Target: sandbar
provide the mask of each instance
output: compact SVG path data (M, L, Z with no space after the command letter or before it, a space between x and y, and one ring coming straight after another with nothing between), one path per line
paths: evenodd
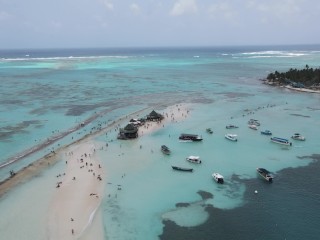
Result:
M104 183L103 178L105 177L103 169L96 153L96 145L91 141L78 144L69 148L63 153L66 166L65 172L56 176L57 180L56 186L53 186L55 190L48 216L48 239L77 239L81 237L90 226L98 210L103 197L103 193ZM103 236L97 236L96 232L94 232L90 239L103 239Z

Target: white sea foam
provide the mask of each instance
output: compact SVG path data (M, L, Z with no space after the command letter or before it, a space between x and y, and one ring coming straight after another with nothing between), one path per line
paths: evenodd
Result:
M54 60L52 61L61 60L84 60L89 59L87 60L94 59L100 59L107 58L105 59L112 58L125 59L134 57L136 56L127 56L115 55L112 55L108 56L80 56L74 57L76 56L60 57L37 57L19 58L1 58L1 61L5 62L16 61L49 61Z
M241 53L241 55L248 56L250 56L247 58L262 58L279 57L298 57L307 55L311 54L309 52L301 51L290 51L292 52L286 51L259 51L257 52L247 52Z

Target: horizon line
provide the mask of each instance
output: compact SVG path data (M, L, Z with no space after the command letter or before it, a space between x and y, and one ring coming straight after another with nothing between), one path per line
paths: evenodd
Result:
M292 43L290 44L245 44L233 45L229 44L223 45L194 45L176 46L178 45L158 46L89 46L67 47L57 47L59 46L53 47L28 47L6 48L0 48L0 51L23 50L70 50L75 49L73 50L88 49L171 49L176 48L174 49L201 48L224 48L247 47L274 47L307 46L320 46L320 43L298 43L294 44Z

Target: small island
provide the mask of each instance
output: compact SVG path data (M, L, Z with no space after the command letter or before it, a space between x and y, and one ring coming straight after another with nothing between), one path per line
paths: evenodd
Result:
M268 74L267 78L263 80L264 83L273 86L279 86L288 88L294 90L308 92L315 92L320 93L320 68L310 68L307 64L304 69L300 70L292 68L286 72L280 72L276 71L272 73Z

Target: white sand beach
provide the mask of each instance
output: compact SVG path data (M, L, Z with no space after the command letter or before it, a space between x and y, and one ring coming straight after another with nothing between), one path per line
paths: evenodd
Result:
M190 104L179 104L171 106L170 106L166 108L163 112L158 112L164 116L164 119L160 122L147 122L146 124L139 128L138 135L141 136L145 134L148 134L158 130L166 126L171 123L180 122L187 118L190 112L191 106Z
M85 142L69 148L64 154L64 158L66 162L66 171L57 176L57 185L55 189L55 195L50 208L48 223L48 239L85 239L80 236L86 235L86 239L103 239L103 231L89 231L92 233L90 237L86 232L92 223L94 218L99 210L99 206L102 200L103 194L103 182L104 173L95 152L95 145L91 142ZM100 219L95 219L96 223Z
M295 88L289 85L286 85L285 88L292 90L301 92L314 93L320 93L320 92L319 90L315 90L304 88Z

